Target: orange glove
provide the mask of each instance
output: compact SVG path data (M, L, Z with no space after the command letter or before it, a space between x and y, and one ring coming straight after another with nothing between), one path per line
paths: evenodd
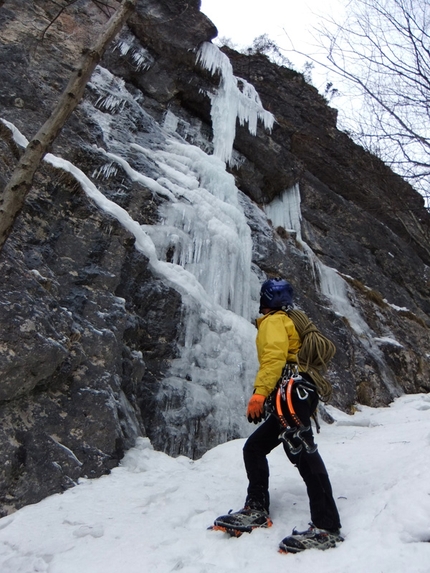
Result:
M250 399L248 404L247 413L248 420L250 423L253 422L256 424L260 422L264 415L264 405L266 398L265 396L257 394L253 394Z

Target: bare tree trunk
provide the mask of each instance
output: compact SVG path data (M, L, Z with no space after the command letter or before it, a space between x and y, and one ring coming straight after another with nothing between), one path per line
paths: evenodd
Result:
M112 39L116 36L136 6L137 0L123 0L120 6L107 23L104 31L93 47L85 51L80 64L72 75L56 106L50 116L27 146L0 198L0 251L11 231L14 222L24 204L26 197L32 186L35 173L48 149L58 135L67 120L79 103L83 95L86 85Z

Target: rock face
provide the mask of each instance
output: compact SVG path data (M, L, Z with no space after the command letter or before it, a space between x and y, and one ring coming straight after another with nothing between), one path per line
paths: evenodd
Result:
M219 442L245 434L242 410L252 386L255 357L251 358L253 330L242 322L218 325L205 306L191 301L188 291L160 270L137 244L135 235L84 193L84 185L64 169L44 161L12 233L0 255L1 276L0 335L0 489L1 515L74 485L79 477L98 477L118 464L125 449L132 447L137 436L148 435L155 447L174 455L199 456ZM333 404L348 412L356 402L372 406L386 405L402 392L427 392L430 388L430 218L421 197L402 179L336 129L336 113L299 73L271 64L264 55L247 56L225 49L235 75L252 83L276 121L272 133L260 127L255 137L243 126L237 126L232 172L252 240L252 302L258 300L258 280L279 275L289 278L296 289L296 302L338 346L329 374L334 387ZM207 94L216 92L220 79L196 63L196 49L216 36L215 26L199 11L199 1L169 0L139 0L138 8L92 78L82 102L53 146L52 153L78 167L109 200L123 209L150 234L162 220L169 197L153 189L170 175L159 155L169 137L212 153L211 102ZM21 150L11 137L13 125L29 139L47 117L78 57L107 19L93 3L76 2L57 17L58 4L45 0L29 3L5 0L0 9L0 190L8 179ZM301 194L301 228L277 224L276 201ZM225 389L221 365L228 365L231 380ZM164 270L174 261L174 250L166 249Z

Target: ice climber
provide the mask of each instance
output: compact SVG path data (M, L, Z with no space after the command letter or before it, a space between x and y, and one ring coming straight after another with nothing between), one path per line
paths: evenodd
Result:
M319 398L317 388L312 377L297 367L297 356L302 344L301 339L293 322L286 312L293 307L293 290L291 285L283 279L269 279L262 284L260 295L260 312L263 316L257 319L257 336L256 340L259 368L254 385L254 391L249 401L247 412L248 421L256 424L266 418L263 424L247 439L243 450L244 462L249 482L244 508L215 519L214 528L223 530L235 535L251 531L258 527L269 527L272 523L269 516L269 469L266 456L276 447L282 444L288 458L297 468L306 485L309 499L311 521L309 529L301 532L295 531L280 542L280 550L295 553L311 548L326 549L343 540L340 534L340 520L327 470L315 444L311 424L311 418L317 407ZM281 378L285 380L280 389Z

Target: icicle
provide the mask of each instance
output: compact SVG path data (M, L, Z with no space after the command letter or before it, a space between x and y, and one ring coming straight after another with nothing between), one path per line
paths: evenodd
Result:
M176 132L176 131L178 127L178 119L171 111L167 110L163 120L163 126L167 131L172 133Z
M232 67L228 57L224 54L212 43L204 42L197 55L197 61L212 74L219 73L221 77L220 84L216 93L208 95L212 100L211 114L213 129L213 135L214 155L227 163L231 163L233 146L236 130L236 121L238 118L241 125L248 124L248 128L252 136L256 134L258 120L262 121L265 128L271 130L274 122L274 116L263 108L260 98L254 87L245 80L234 76Z
M301 222L302 218L301 213L301 201L299 185L295 184L293 187L287 190L269 204L264 206L264 210L267 216L272 222L273 228L282 227L288 232L294 232L298 241L302 242L301 231Z
M118 50L121 56L125 58L125 57L129 56L137 71L141 71L150 68L153 63L153 59L147 50L136 44L136 41L134 37L131 33L123 32L122 38L115 43L113 50Z
M172 141L164 151L145 150L134 144L134 149L150 154L164 174L157 182L176 196L176 202L166 203L159 208L164 226L149 226L144 228L156 244L158 258L166 261L168 254L170 262L180 265L195 276L213 302L250 320L251 308L250 291L252 242L249 227L237 197L238 192L233 177L225 171L225 164L215 157L209 156L197 147Z
M335 312L341 316L347 318L354 331L360 336L370 332L370 328L360 314L351 303L348 296L348 286L345 280L333 269L323 264L318 258L307 243L302 239L301 228L301 201L299 185L296 184L264 207L265 213L272 222L274 228L281 226L288 232L295 232L296 240L300 243L310 262L314 280L318 280L321 293L329 300Z
M333 309L337 314L348 319L349 324L359 337L371 333L370 328L362 317L360 313L351 303L348 296L348 286L345 280L340 276L336 270L327 266L322 263L315 257L315 263L319 273L320 281L320 289L322 294L331 301Z

